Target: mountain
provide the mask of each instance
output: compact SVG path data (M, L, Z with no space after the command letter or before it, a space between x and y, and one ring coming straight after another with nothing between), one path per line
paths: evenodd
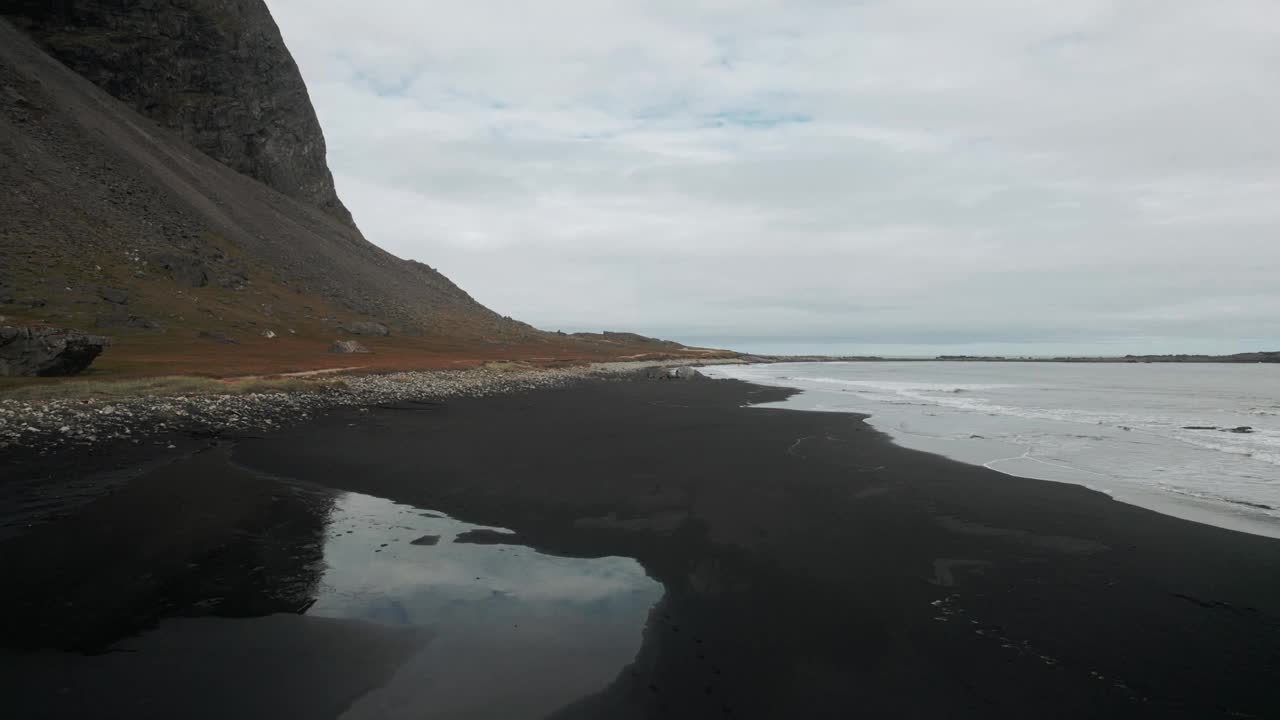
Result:
M352 217L338 198L326 160L326 145L304 82L265 4L260 0L79 0L59 2L20 0L4 13L60 62L159 125L173 130L192 146L225 165L288 196L316 206L351 226Z
M484 358L598 358L681 351L646 339L546 333L491 311L428 265L395 257L364 239L335 192L321 131L300 75L262 0L70 0L39 2L8 2L0 26L0 181L8 191L0 199L0 324L42 322L112 335L116 341L95 367L123 373L192 372L252 372L338 365L325 351L334 340L354 334L375 353L348 364L387 366L447 365Z

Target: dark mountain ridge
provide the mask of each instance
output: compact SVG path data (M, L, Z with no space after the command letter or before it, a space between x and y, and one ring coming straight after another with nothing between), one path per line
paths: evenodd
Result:
M46 323L112 335L117 341L98 364L125 363L129 372L170 372L209 367L211 372L334 365L323 354L335 338L381 327L388 335L362 340L378 357L361 363L415 364L420 351L466 357L602 357L673 351L672 346L633 339L571 337L547 333L490 311L433 268L393 256L364 238L337 197L324 156L324 140L301 78L262 0L67 0L51 3L6 3L0 21L0 182L9 192L0 193L0 324Z

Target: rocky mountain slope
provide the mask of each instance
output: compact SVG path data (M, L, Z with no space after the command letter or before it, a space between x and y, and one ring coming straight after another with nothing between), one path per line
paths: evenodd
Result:
M374 319L411 335L434 329L453 335L528 331L490 312L430 267L394 257L365 240L356 228L319 205L292 198L217 161L184 142L181 131L152 124L42 51L7 24L0 32L0 176L9 192L0 197L1 284L28 306L99 304L97 315L131 315L142 306L154 316L139 315L134 325L163 324L183 295L249 292L267 321L283 293L311 296L314 319ZM128 314L110 306L128 304Z
M18 0L3 14L62 63L161 126L175 130L184 140L210 157L287 195L318 207L351 226L351 215L337 196L326 160L325 142L301 76L270 13L261 0L76 0L72 1Z
M262 0L143 0L127 3L81 0L37 4L23 0L2 11L15 23L0 21L0 182L8 191L0 194L0 325L42 322L114 336L112 347L97 364L125 372L238 372L337 365L324 351L337 339L354 334L375 353L356 365L422 366L424 351L442 357L598 358L680 350L629 336L568 336L542 332L488 310L433 268L388 254L363 237L334 193L321 133L299 75Z

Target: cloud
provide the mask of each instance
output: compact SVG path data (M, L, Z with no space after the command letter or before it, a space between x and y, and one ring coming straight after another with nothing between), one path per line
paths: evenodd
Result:
M339 190L368 238L397 254L431 263L496 310L550 329L630 329L679 338L818 337L933 348L969 340L1017 345L1057 342L1084 350L1127 342L1135 349L1192 347L1234 350L1280 340L1280 241L1280 139L1280 97L1273 88L1280 64L1280 12L1271 0L1179 1L1156 3L900 0L770 2L714 0L643 3L600 1L428 3L392 0L370 4L268 0L320 113Z

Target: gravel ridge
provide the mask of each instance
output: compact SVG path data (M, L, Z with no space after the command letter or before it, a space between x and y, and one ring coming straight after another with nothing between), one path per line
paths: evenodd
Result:
M176 431L214 434L260 432L278 428L332 408L370 406L394 402L480 396L559 387L589 379L620 379L648 368L682 366L690 363L657 363L651 362L616 362L564 368L473 369L400 372L387 374L337 376L337 382L319 384L308 391L127 397L103 399L77 398L38 400L0 399L0 448L21 447L47 451L66 446L87 446L105 442L132 442L138 445L153 436Z

